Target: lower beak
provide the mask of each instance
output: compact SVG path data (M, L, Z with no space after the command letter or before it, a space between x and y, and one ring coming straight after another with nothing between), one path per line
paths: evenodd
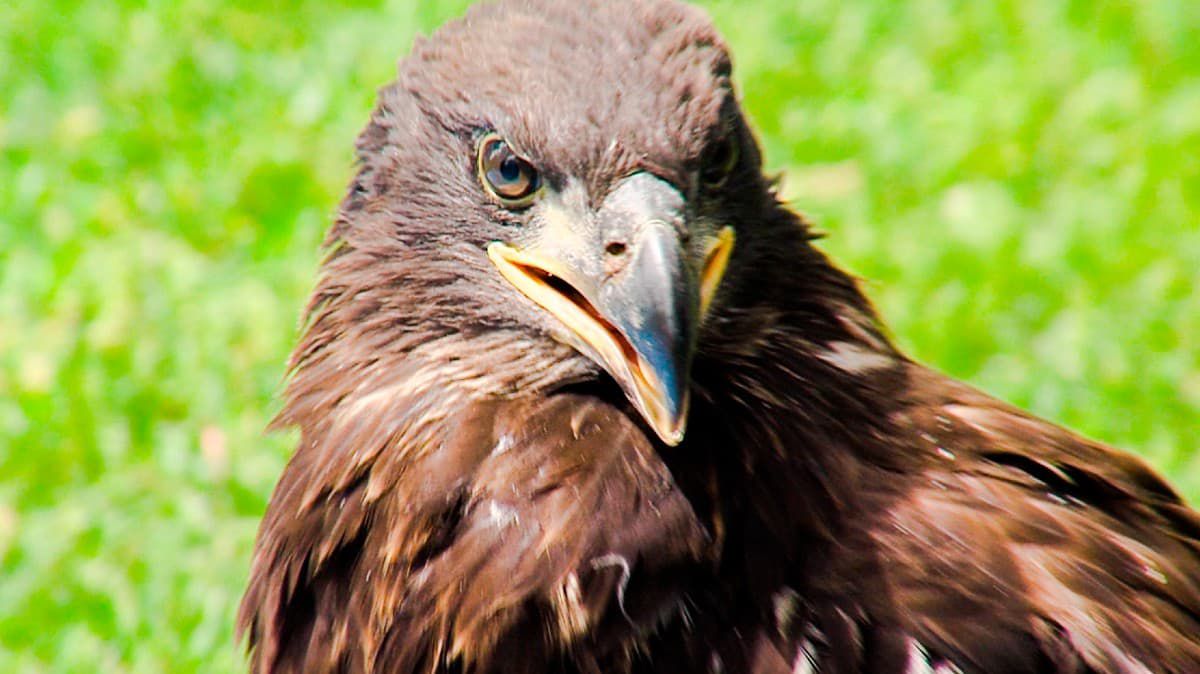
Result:
M633 233L624 245L618 271L605 273L604 257L612 251L588 251L585 258L578 249L586 237L543 244L524 250L497 241L488 247L489 257L506 280L565 325L566 341L605 369L618 383L652 429L666 444L677 445L684 438L689 404L689 373L700 321L725 268L733 242L732 229L727 227L711 242L700 264L692 263L678 233L667 218L652 217L629 228ZM593 259L601 264L579 263L583 259ZM674 189L655 178L651 190L658 184Z

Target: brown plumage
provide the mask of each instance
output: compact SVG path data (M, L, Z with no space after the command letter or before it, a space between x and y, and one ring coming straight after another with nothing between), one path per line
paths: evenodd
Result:
M910 361L892 347L855 282L814 248L806 224L777 201L732 92L724 43L700 12L670 1L513 1L481 6L414 47L357 142L360 168L340 208L277 426L298 426L301 439L265 514L240 618L255 672L937 672L1200 673L1200 518L1140 460L1064 431ZM488 164L489 148L527 161ZM528 200L505 199L525 186Z

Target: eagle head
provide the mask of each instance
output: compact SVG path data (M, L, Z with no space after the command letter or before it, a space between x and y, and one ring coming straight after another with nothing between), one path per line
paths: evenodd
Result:
M394 83L381 91L376 109L357 143L361 167L339 212L318 298L310 349L300 349L299 370L313 351L349 350L333 357L343 369L378 371L391 356L427 362L437 381L454 381L480 394L534 393L571 383L611 377L660 440L672 446L682 441L688 416L691 365L708 324L717 322L724 296L746 278L758 237L754 227L777 205L730 83L731 61L721 38L699 10L673 2L623 4L595 1L584 10L555 1L480 6L415 46ZM321 330L321 315L336 313L337 333Z

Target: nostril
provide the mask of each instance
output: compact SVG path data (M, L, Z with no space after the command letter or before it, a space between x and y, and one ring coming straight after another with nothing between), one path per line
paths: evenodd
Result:
M608 242L605 248L606 253L613 256L619 256L624 254L627 250L627 246L624 242L618 241Z

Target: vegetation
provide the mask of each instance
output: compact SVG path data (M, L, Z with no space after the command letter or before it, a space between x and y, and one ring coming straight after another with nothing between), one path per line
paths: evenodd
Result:
M295 437L265 434L329 217L352 171L352 140L412 37L461 12L465 2L350 2L17 0L0 4L0 670L8 672L237 672L243 665L232 623L259 517ZM902 345L915 355L1006 399L1148 458L1194 499L1200 498L1200 226L1200 4L1189 0L1102 1L804 0L788 3L713 0L709 7L733 46L741 93L788 196L831 236L822 245L862 277Z

